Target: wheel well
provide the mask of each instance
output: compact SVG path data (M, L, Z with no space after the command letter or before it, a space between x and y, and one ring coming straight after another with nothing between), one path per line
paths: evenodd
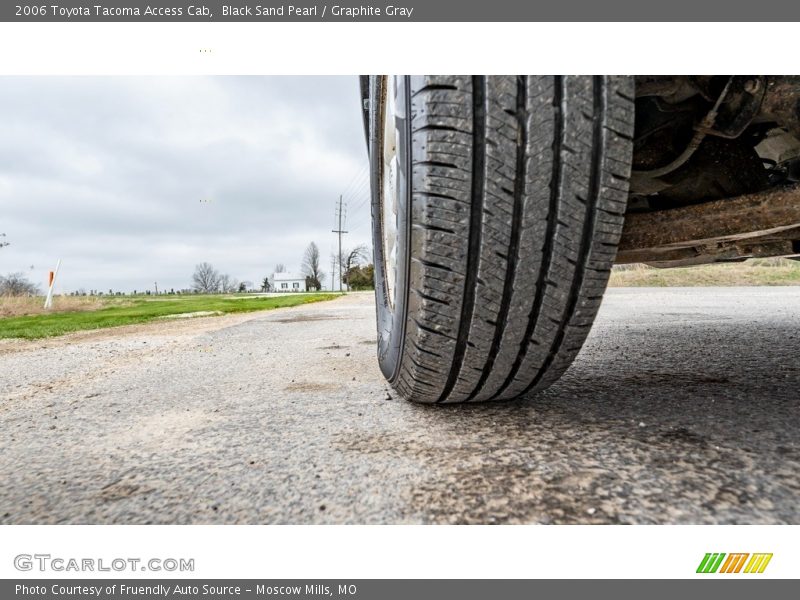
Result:
M800 243L800 134L800 76L637 76L634 150L626 228L620 246L618 262L647 262L660 267L734 260L758 256L781 256L795 254ZM752 210L760 206L757 220ZM688 226L702 224L703 230Z

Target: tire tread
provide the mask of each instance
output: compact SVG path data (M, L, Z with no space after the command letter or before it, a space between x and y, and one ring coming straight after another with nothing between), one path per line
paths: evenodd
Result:
M583 344L597 312L615 256L625 210L632 149L633 121L632 83L629 77L585 76L418 76L410 78L412 164L410 289L405 337L395 386L404 397L423 402L459 402L508 399L526 395L548 386L568 368Z

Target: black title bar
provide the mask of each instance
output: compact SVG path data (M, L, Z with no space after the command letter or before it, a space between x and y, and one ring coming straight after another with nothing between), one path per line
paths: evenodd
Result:
M649 0L560 0L556 1L506 0L406 0L379 2L345 0L341 2L316 2L312 0L248 2L227 2L216 0L200 2L143 2L135 0L67 0L60 2L4 2L0 3L0 22L309 22L320 21L343 22L612 22L694 22L739 22L800 21L800 3L787 3L783 0L731 0L724 2L705 0L672 0L668 2ZM674 40L663 40L665 44L678 42L682 34L676 25Z
M165 579L155 580L116 579L0 580L0 597L5 599L50 600L161 600L168 598L223 600L258 600L272 598L300 600L440 600L444 598L458 598L462 600L523 600L562 597L594 598L611 597L621 600L647 598L651 600L673 600L677 598L707 598L724 597L728 600L749 600L755 597L788 598L797 596L798 581L792 580L715 579L711 577L691 580L573 580L569 581L547 580L259 580L250 579L234 580Z

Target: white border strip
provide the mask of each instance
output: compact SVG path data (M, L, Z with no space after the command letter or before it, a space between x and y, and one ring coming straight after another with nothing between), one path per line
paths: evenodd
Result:
M475 73L596 74L731 73L760 72L794 74L797 70L796 23L310 23L0 23L0 74L122 74L269 74L273 75L448 72Z
M2 528L2 548L0 552L0 577L71 578L90 577L193 578L354 578L727 578L798 578L800 559L800 526L322 526L231 526L7 526ZM194 573L144 573L18 572L14 567L14 557L23 553L68 558L102 558L107 565L115 558L195 558ZM767 552L775 554L764 573L759 575L695 574L705 552Z

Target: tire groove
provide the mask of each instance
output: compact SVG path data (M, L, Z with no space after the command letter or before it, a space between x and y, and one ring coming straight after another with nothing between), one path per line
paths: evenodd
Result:
M548 210L545 238L542 254L542 260L536 285L534 299L525 332L520 343L520 349L511 370L503 383L491 399L497 398L513 381L519 371L525 356L536 325L539 320L549 273L549 269L555 247L554 240L554 233L558 218L558 208L562 179L561 156L566 128L564 121L563 106L565 91L564 77L555 75L553 104L555 109L554 134L552 149L553 163L550 186L550 198Z
M463 364L474 307L477 281L477 262L480 252L482 221L486 152L485 140L486 136L486 82L484 76L474 76L472 80L473 122L472 132L473 144L473 154L470 223L466 272L462 305L453 363L443 390L437 402L444 402L454 387Z
M413 223L412 227L423 230L430 231L446 233L451 234L455 234L454 230L442 227L429 224L419 223Z
M518 251L522 229L521 225L526 175L527 122L528 117L527 104L527 76L519 76L517 84L517 117L520 129L517 144L516 166L511 227L502 297L491 348L477 384L465 401L471 401L483 388L492 370L499 351L504 333L508 325L508 316L512 299Z
M540 370L520 395L526 394L536 386L558 356L566 334L566 329L573 317L578 303L592 249L592 236L599 207L601 187L600 183L605 146L604 120L605 116L605 82L603 76L593 76L593 100L595 117L593 125L591 169L589 185L589 201L582 234L578 263L569 293L567 306L548 354Z

